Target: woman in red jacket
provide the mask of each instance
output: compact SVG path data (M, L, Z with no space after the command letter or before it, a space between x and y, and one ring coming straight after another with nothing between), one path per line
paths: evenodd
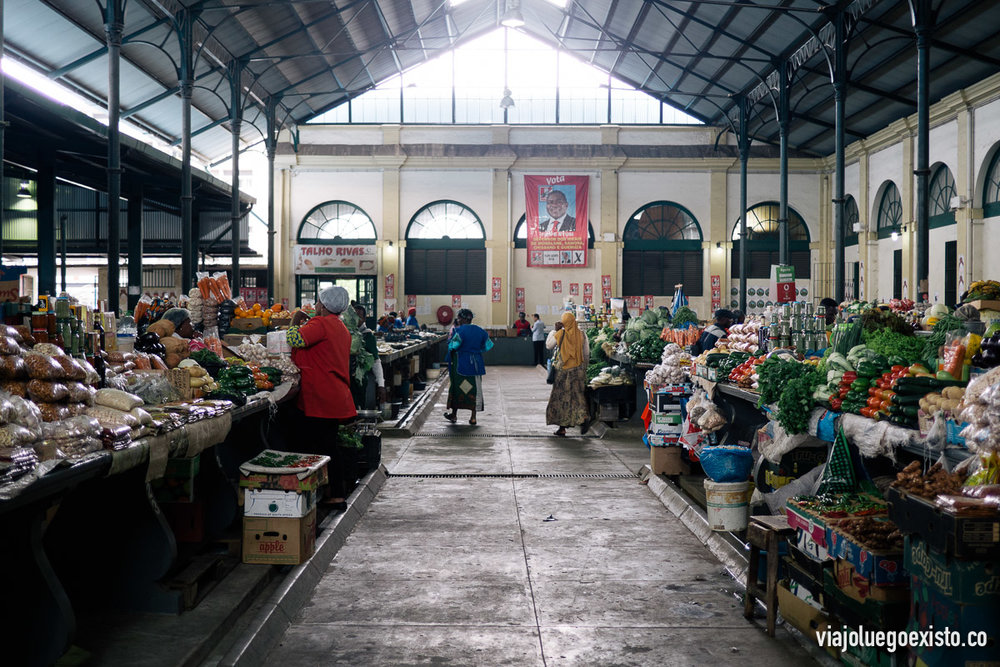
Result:
M334 504L343 503L354 484L353 476L355 467L348 454L356 451L339 446L338 427L342 424L353 422L357 415L350 387L350 356L352 336L338 315L349 306L350 299L347 290L336 285L323 290L316 305L316 316L310 319L302 310L295 313L286 337L292 351L292 361L300 368L301 380L297 405L304 414L303 423L304 437L296 449L331 456L329 475L331 500Z

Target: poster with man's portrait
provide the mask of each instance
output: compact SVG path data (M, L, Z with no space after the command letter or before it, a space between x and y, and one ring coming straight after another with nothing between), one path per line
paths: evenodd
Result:
M528 267L567 268L584 268L587 263L589 176L531 176L524 176L526 213L528 261Z

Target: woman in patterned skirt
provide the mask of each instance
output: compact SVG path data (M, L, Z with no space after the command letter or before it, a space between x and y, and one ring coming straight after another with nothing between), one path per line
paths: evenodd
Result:
M482 353L494 346L485 330L471 323L474 316L471 310L463 308L457 314L455 327L448 342L449 358L449 376L450 382L447 405L451 412L444 413L444 417L453 423L457 421L457 410L471 410L470 425L477 425L476 414L484 409L481 380L486 371Z
M546 411L546 424L560 426L554 435L566 437L566 427L580 425L582 435L588 430L590 418L585 394L586 382L586 369L589 363L590 350L587 338L579 328L574 315L570 312L564 312L561 319L562 326L549 334L546 344L549 350L559 346L553 357L553 363L558 365Z

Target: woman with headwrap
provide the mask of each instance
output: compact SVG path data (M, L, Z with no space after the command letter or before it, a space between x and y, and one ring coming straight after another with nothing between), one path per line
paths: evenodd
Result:
M453 423L457 421L457 410L466 409L471 410L470 425L477 425L476 414L484 409L481 380L486 371L482 353L492 348L493 344L485 330L472 323L474 316L471 310L462 307L456 317L456 325L452 332L448 342L449 358L449 376L450 382L447 405L451 412L444 413L444 417Z
M411 327L419 328L419 324L416 317L416 307L412 307L408 309L407 316L408 314L405 324L408 327L413 326Z
M301 381L297 405L303 413L304 438L297 439L295 450L331 456L329 476L332 503L343 503L353 484L353 461L349 461L348 452L338 445L338 425L353 422L357 414L350 388L350 359L352 336L338 315L348 308L350 299L347 290L337 285L322 290L315 308L315 316L311 319L301 310L294 314L286 336L289 345L292 349L292 361L300 368Z
M546 345L550 349L557 348L552 361L557 367L556 373L546 411L546 424L560 426L554 435L566 437L566 427L581 425L581 435L587 431L590 419L585 393L586 383L586 368L589 363L590 350L587 338L578 327L575 316L570 312L565 312L555 330L549 334Z

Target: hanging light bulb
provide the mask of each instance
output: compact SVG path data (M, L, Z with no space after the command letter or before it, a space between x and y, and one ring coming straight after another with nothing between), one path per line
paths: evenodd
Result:
M896 242L899 238L899 233L894 229L891 233L891 240Z

